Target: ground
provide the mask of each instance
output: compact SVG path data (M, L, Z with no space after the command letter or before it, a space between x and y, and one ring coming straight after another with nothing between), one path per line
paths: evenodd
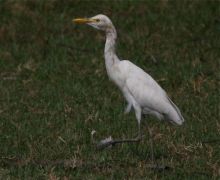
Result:
M207 1L203 0L187 1L110 1L61 1L57 0L49 1L10 1L2 0L0 4L1 19L0 26L0 109L0 179L129 179L220 179L220 153L219 148L220 138L219 104L220 56L220 5L219 1ZM103 33L85 25L76 25L71 22L73 18L93 16L100 13L108 15L112 20L118 32L118 38L117 53L120 58L130 60L150 74L167 92L180 109L185 119L185 125L178 127L165 122L161 122L152 117L144 118L142 125L142 130L146 137L138 144L125 144L101 151L97 150L91 140L91 131L96 130L95 141L111 136L115 138L125 138L134 137L137 133L137 124L134 114L124 115L125 101L119 90L109 80L106 74L103 56L105 37ZM155 145L155 152L157 163L166 165L170 168L163 171L150 170L149 166L150 162L150 145L148 140L147 125L151 128Z

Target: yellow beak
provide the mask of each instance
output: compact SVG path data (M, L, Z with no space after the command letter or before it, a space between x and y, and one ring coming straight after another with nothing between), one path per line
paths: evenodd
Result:
M75 18L77 19L73 19L72 22L79 24L85 24L87 23L96 22L92 19L86 18Z

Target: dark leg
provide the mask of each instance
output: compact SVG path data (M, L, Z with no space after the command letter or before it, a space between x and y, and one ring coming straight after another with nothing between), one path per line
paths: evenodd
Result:
M147 126L149 134L149 138L151 151L151 160L154 165L155 163L154 150L153 145L152 132L148 126Z
M152 166L151 164L150 168L156 170L161 171L166 170L171 168L168 166L162 165L164 164L160 165L162 164L159 165L156 161L154 154L154 148L152 132L148 126L147 129L148 127L149 137L151 152L151 156Z

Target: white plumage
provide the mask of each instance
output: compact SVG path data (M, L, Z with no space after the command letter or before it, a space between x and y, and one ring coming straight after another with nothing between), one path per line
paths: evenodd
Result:
M181 114L178 108L169 98L166 93L152 77L137 66L131 62L127 60L119 60L115 52L115 45L117 34L114 26L111 21L107 16L103 15L97 15L91 18L80 18L72 20L76 23L85 23L97 29L105 31L106 35L106 40L104 54L105 58L105 62L107 73L109 77L119 88L122 92L128 104L125 110L125 113L129 113L132 107L134 109L136 117L139 127L139 136L140 134L140 127L141 119L143 114L149 114L154 116L161 120L167 120L175 124L180 125L185 121Z

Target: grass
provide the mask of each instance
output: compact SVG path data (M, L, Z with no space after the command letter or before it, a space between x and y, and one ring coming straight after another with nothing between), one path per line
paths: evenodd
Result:
M219 107L220 27L219 15L220 11L220 1L111 1L42 1L1 1L0 3L1 20L0 25L0 125L0 179L216 179L220 178L220 162L219 139L220 134ZM176 127L167 123L156 121L153 117L143 120L142 130L146 133L146 138L139 144L126 144L102 151L97 151L91 141L90 134L93 129L97 131L96 139L102 139L111 135L115 138L126 137L133 137L137 131L137 124L133 112L127 116L123 115L125 104L123 97L117 88L109 81L105 71L103 52L105 38L103 33L97 31L87 26L77 26L71 23L73 17L92 16L101 13L110 16L118 31L119 36L117 50L119 57L129 59L152 75L168 93L181 110L186 121L182 127ZM147 123L152 130L154 137L157 162L167 164L172 169L159 172L148 169L150 161L150 147L147 137Z

